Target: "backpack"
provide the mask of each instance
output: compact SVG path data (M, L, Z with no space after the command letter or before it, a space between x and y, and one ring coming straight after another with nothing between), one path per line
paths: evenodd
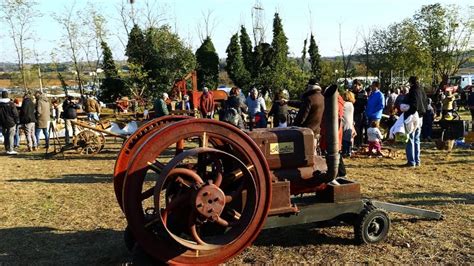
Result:
M227 122L236 126L238 126L241 118L239 113L238 113L237 109L236 109L232 107L228 107L224 112L224 116L222 120L225 122Z

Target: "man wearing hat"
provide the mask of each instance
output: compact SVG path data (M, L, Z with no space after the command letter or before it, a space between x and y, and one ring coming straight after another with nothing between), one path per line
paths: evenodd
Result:
M157 118L163 116L170 114L169 113L167 106L166 101L169 98L167 93L163 93L161 98L160 98L155 101L154 106L155 118Z
M9 99L7 91L1 91L0 108L0 127L2 127L2 134L4 137L4 144L6 153L10 155L17 154L17 152L13 150L14 141L14 137L16 132L16 126L19 122L19 115L16 107L13 102Z
M299 110L294 121L293 125L301 127L307 127L313 130L315 138L319 140L321 122L324 110L324 98L321 87L314 81L310 80L307 86L306 90L303 94L300 101L288 101L288 105L294 107L299 108Z

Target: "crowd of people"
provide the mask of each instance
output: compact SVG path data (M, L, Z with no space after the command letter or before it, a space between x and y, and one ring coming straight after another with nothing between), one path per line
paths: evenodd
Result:
M404 166L415 167L420 165L420 143L421 139L431 140L433 122L438 109L426 95L419 85L417 78L413 76L409 78L408 85L395 89L391 89L385 94L381 92L379 82L375 81L368 87L364 89L361 81L354 80L350 89L346 90L339 96L338 105L340 123L339 142L341 146L340 151L343 157L350 157L353 151L368 146L369 155L381 156L382 142L389 137L388 130L397 125L411 125L406 127L394 129L395 133L403 132L405 137L407 162ZM325 91L315 80L311 79L299 100L291 100L286 90L280 90L275 93L270 108L259 91L255 88L251 89L248 95L244 95L239 87L232 87L226 100L217 108L213 99L212 92L205 87L199 101L199 110L202 118L214 118L214 114L218 114L219 120L232 124L242 129L247 128L264 128L269 125L270 117L274 127L285 127L289 125L309 128L313 130L316 142L315 150L324 151L325 133L324 119ZM155 116L169 115L168 96L165 92L154 104ZM441 110L450 110L450 95L448 91L442 100ZM184 101L186 105L185 110L190 109L188 96ZM293 107L299 109L295 116L290 114ZM395 123L401 119L404 123Z
M26 151L29 152L40 149L40 140L42 136L44 140L44 148L47 150L50 144L50 128L63 120L65 127L65 141L66 145L71 144L71 137L75 136L78 132L77 128L74 122L77 121L77 113L79 109L83 109L90 121L97 122L99 119L101 108L98 102L91 94L81 99L75 99L71 96L67 96L65 100L61 103L58 99L54 98L51 100L43 93L39 91L35 92L34 96L29 92L25 93L22 99L10 99L8 91L1 91L0 108L0 125L4 139L4 145L6 153L10 155L18 154L18 150L20 146L21 132L24 132L27 147Z

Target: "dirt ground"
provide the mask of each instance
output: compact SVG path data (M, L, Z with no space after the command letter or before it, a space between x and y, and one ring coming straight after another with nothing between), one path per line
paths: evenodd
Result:
M360 181L364 197L440 211L446 216L443 221L429 221L391 213L392 224L387 241L375 245L359 246L354 243L352 226L316 227L312 225L299 226L263 231L252 246L229 263L241 264L336 263L420 263L427 264L440 263L469 264L474 262L474 180L474 151L457 149L450 153L436 150L433 143L422 143L422 166L418 168L400 168L405 161L403 153L397 159L383 158L353 158L346 160L349 178ZM122 231L126 225L125 219L115 199L113 191L112 176L114 163L121 144L106 144L106 150L95 156L82 156L68 152L64 157L60 155L46 160L42 151L31 153L22 152L16 156L0 155L0 265L37 264L67 265L72 264L117 264L129 262L131 257L124 244Z

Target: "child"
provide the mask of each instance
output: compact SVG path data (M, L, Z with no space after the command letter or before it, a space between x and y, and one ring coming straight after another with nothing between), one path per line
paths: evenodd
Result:
M287 126L287 118L284 114L280 114L278 117L279 121L278 122L278 126L276 127L281 128L286 128Z
M383 136L378 128L378 124L375 120L371 122L371 126L367 131L368 140L369 146L369 154L372 154L374 149L377 155L382 155L381 150L381 144Z

